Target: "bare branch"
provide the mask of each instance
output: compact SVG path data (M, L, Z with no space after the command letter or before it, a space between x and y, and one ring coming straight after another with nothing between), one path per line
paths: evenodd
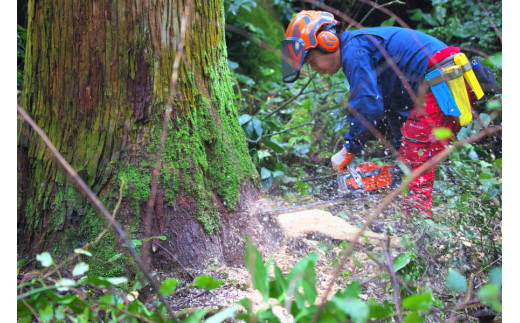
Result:
M303 124L302 124L280 131L269 134L263 135L258 138L255 140L251 140L246 137L246 141L250 143L255 143L255 144L261 141L261 139L268 137L274 136L280 134L305 126L312 124L312 122L308 122Z
M401 301L399 293L399 286L396 277L394 269L393 264L389 251L390 238L391 237L387 236L386 246L381 240L381 245L384 253L387 264L387 268L388 272L391 277L393 288L393 293L396 311L396 312L400 312L401 308ZM397 317L397 321L402 323L402 317L398 315Z
M263 117L262 119L267 119L272 115L276 113L281 110L290 103L294 101L297 98L302 95L304 91L314 78L317 75L315 74L310 77L308 82L301 88L300 92L288 100L283 103L277 108Z

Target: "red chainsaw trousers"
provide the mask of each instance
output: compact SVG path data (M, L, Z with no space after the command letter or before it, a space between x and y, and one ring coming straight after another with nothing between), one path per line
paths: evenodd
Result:
M417 106L413 109L401 130L403 135L398 157L400 161L408 165L414 170L418 168L436 155L443 151L450 142L450 139L440 140L436 139L432 131L437 128L449 128L456 137L461 128L458 117L450 116L446 116L441 110L432 92L430 92L425 95L423 107L418 108ZM406 215L411 216L414 208L429 218L433 217L432 210L432 197L431 195L435 178L435 169L432 167L415 179L409 185L409 196L404 198L402 202L402 210ZM440 61L445 58L449 57L452 53L458 53L459 49L455 47L448 47L432 56L428 66L431 67L435 61ZM468 95L472 104L472 95L468 90Z
M458 117L448 116L444 115L437 103L432 93L425 94L425 100L423 108L419 110L415 107L401 129L403 135L399 152L399 157L400 161L410 166L412 170L415 170L439 153L442 152L449 143L449 139L441 140L437 140L433 135L433 130L437 128L449 128L455 136L461 128ZM405 214L411 217L413 207L417 208L420 212L432 219L432 199L431 195L435 178L435 169L432 167L421 175L413 180L408 186L410 195L403 200L402 209Z

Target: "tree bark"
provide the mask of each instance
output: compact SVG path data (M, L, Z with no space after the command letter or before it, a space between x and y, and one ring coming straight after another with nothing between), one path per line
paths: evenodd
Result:
M223 4L220 0L202 1L177 0L133 1L70 1L30 0L28 6L28 35L21 106L31 115L77 172L110 209L117 203L119 188L123 185L123 200L116 218L135 239L166 235L166 241L154 240L173 253L184 266L203 267L211 259L241 262L237 254L244 233L258 238L277 237L278 233L254 230L260 228L246 210L251 201L258 197L258 175L251 161L233 100L224 36ZM18 252L25 255L47 251L59 255L65 255L93 240L107 225L64 177L42 142L28 126L18 121ZM114 233L109 233L90 250L96 255L91 261L91 270L108 275L120 274L131 267L125 257L117 257L123 249ZM159 249L155 257L149 258L150 243L144 243L142 252L153 266L165 265L168 256ZM162 155L158 158L164 119L169 102L171 110ZM176 83L171 82L177 48L183 48ZM187 21L186 31L181 38L181 21ZM168 260L174 268L179 265Z

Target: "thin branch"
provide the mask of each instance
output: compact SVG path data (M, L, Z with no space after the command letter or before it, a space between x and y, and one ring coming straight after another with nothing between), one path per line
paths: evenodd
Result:
M81 193L86 197L96 210L108 220L120 238L124 243L132 256L136 261L139 267L155 292L157 293L161 302L170 310L165 299L159 291L159 286L150 274L146 270L140 258L137 254L130 241L127 234L111 216L102 203L83 180L65 159L42 130L26 112L17 104L17 112L23 117L24 121L28 123L39 136L53 155L56 160L62 167L65 171L66 175L71 179ZM172 312L174 320L178 321Z
M460 49L463 51L468 52L472 52L478 55L489 59L491 56L478 49L470 47L461 47Z
M391 277L393 288L393 293L396 311L396 312L400 312L401 308L401 301L399 293L399 286L396 277L393 265L393 262L389 253L390 236L387 236L386 246L381 240L381 245L384 253L387 264L387 268L388 272ZM397 315L397 321L402 323L402 317Z
M301 179L302 182L316 181L317 180L326 179L332 177L337 176L337 174L331 174L329 175L328 175L312 177Z
M193 297L191 297L185 300L178 303L172 305L172 307L176 308L179 307L184 304L193 300L194 299L200 297L210 291L208 290L207 289L202 291Z
M21 300L24 304L31 312L38 323L40 323L41 322L38 315L31 306L27 303L23 297L20 298Z
M310 77L308 82L302 87L298 94L297 94L288 100L283 103L277 108L263 117L262 118L263 120L267 119L272 115L283 109L283 108L303 94L304 91L314 78L317 75L315 74Z
M155 214L154 210L157 191L157 180L160 174L160 170L162 167L162 157L168 131L168 124L171 118L172 109L173 109L177 83L178 79L178 72L183 52L188 21L188 17L191 13L191 3L189 0L186 4L185 10L181 18L180 24L179 39L173 64L171 78L171 85L165 113L162 125L162 131L158 151L155 157L155 167L152 173L150 196L147 202L147 206L145 222L145 231L147 236L151 236L151 225L152 219ZM148 241L143 244L144 253L149 257L149 250L152 242Z
M483 5L481 1L482 0L477 0L477 1L484 12L488 20L491 24L494 29L496 34L499 38L501 43L502 43L502 36L495 23L491 18L489 14L489 12Z
M414 294L412 291L406 284L401 277L396 275L397 283L398 281L399 285L403 287L404 289L408 294L408 295L412 295ZM366 253L367 256L378 265L379 268L387 268L385 267L387 266L382 263L372 255L370 253ZM375 220L371 223L377 223L377 221Z
M255 140L248 139L247 137L245 138L247 142L256 144L256 143L260 142L263 138L269 137L281 134L295 129L298 128L312 124L312 122L308 122L303 124L302 124L280 131L269 134L263 135L258 138Z
M373 6L372 7L366 15L360 20L359 24L362 24L376 8L379 9L384 7L389 6L395 3L404 5L407 3L397 0L395 0L381 5L377 4L377 1L374 3L379 7ZM362 2L364 2L363 0Z
M158 244L158 246L162 249L174 259L187 274L194 280L195 278L183 265L172 253L162 246L163 245Z
M281 58L282 56L280 50L275 49L266 42L259 39L253 36L247 31L245 29L241 29L236 27L232 25L226 24L225 27L226 30L229 31L239 34L255 43L255 44L259 46L265 50L269 51Z

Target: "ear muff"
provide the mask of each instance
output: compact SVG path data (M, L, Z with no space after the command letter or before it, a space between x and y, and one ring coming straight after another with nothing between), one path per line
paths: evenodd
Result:
M336 34L330 31L326 30L327 31L322 31L318 33L317 38L318 45L317 46L318 49L324 52L331 53L335 51L339 48L339 40Z

